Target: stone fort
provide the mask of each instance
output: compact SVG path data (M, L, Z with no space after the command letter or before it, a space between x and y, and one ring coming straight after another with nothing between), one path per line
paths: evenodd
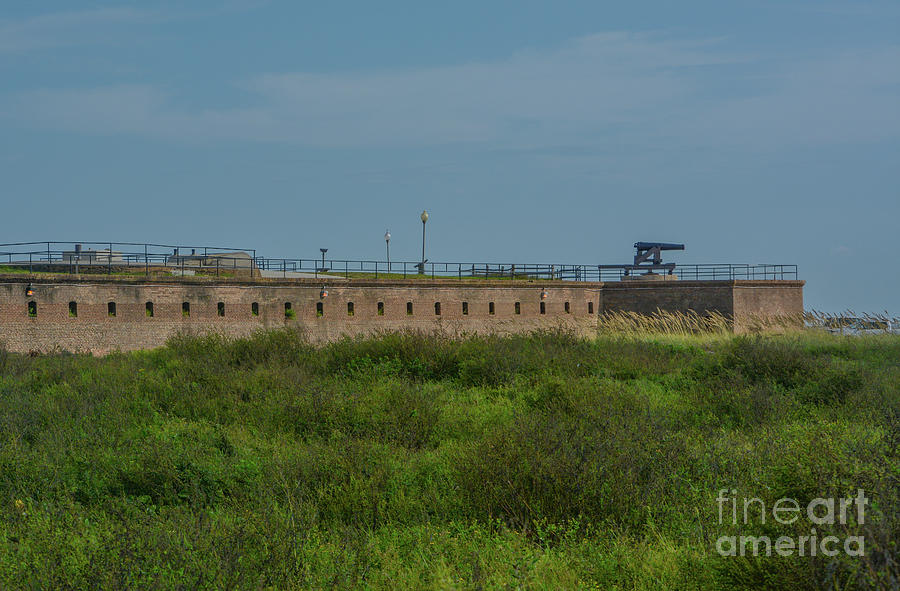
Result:
M219 333L231 337L244 337L260 330L295 327L305 332L313 343L396 330L439 331L448 334L507 334L559 328L586 335L595 334L599 315L611 312L653 313L657 311L719 313L729 318L738 332L753 318L782 316L797 318L803 311L803 280L779 278L676 279L674 274L631 279L595 280L583 268L576 280L565 279L557 268L545 276L532 272L485 273L449 274L421 273L399 278L392 265L391 275L366 274L336 273L334 262L321 262L328 267L313 267L313 273L288 272L284 259L280 270L268 260L228 256L232 268L204 253L191 260L166 258L164 265L148 260L132 262L109 249L105 264L91 254L75 273L70 253L50 251L42 268L32 260L28 268L0 274L0 345L12 352L68 351L98 354L159 347L174 335Z

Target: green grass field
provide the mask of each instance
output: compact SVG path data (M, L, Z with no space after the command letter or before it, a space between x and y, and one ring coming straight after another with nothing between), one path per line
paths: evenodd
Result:
M295 332L281 330L245 340L178 339L159 350L99 358L65 355L31 357L0 353L0 589L129 588L172 589L818 589L895 588L900 574L900 337L842 338L810 333L763 337L604 336L589 342L561 333L461 341L403 333L312 348ZM808 519L789 526L757 519L740 529L720 522L716 498L722 488L770 504L785 496L807 504L812 498L853 496L861 488L871 500L863 522L817 526L818 536L865 536L865 556L722 557L715 551L718 536L740 533L795 536L810 534Z

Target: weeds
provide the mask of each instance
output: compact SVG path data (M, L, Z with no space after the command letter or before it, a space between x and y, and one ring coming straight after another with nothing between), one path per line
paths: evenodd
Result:
M623 314L601 318L602 333L592 341L555 331L508 337L474 337L459 341L409 331L312 347L297 329L258 333L249 339L179 336L159 350L97 358L62 354L32 357L0 352L0 588L506 588L890 588L897 579L900 449L900 343L892 336L839 337L818 331L732 336L726 317L664 316L649 319ZM767 500L843 494L860 487L876 499L866 523L846 526L867 536L866 558L719 558L714 539L722 533L714 500L719 488L733 488Z

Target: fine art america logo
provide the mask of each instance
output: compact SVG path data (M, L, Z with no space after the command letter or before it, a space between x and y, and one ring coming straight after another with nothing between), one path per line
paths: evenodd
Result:
M795 537L783 536L778 537L743 535L723 535L716 540L716 551L723 556L772 556L773 551L777 556L836 556L842 551L849 556L864 556L864 536L847 536L843 538L833 535L820 535L815 526L846 525L851 522L860 525L865 524L865 508L869 501L862 489L858 489L856 497L814 498L806 506L791 498L779 498L769 508L761 498L738 497L736 489L720 489L717 498L719 524L736 526L757 524L766 525L767 515L780 525L792 525L803 519L809 522L809 533Z

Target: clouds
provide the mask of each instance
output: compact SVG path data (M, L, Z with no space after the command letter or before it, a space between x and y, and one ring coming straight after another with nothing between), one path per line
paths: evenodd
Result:
M278 142L317 147L429 146L464 143L500 148L540 148L557 145L631 145L655 148L765 146L814 142L865 141L899 137L898 98L900 47L888 47L786 60L763 54L750 55L731 51L726 40L673 39L660 35L613 32L581 37L551 49L522 51L502 59L447 66L333 73L271 72L233 81L234 87L202 90L149 84L34 90L4 97L3 103L20 124L86 134L127 134L187 142L221 141ZM204 106L203 93L248 97L231 107ZM79 19L97 20L135 17L127 13L101 11ZM32 23L31 28L62 26Z
M0 20L0 53L18 54L43 49L85 44L98 42L97 34L101 31L109 31L117 26L135 24L155 20L149 13L129 8L104 8L93 10L51 13L17 21L7 20Z
M550 53L527 53L496 62L411 70L332 75L299 73L269 74L248 82L248 88L253 89L285 125L282 131L315 143L360 144L409 144L463 142L497 142L537 133L568 133L595 119L599 110L606 110L605 122L620 120L650 97L656 100L682 92L679 84L662 76L647 77L624 72L620 66L589 58L605 45L607 57L615 57L614 41L602 35Z
M793 146L878 141L900 139L900 49L899 45L842 52L799 60L789 58L772 65L761 82L763 92L750 92L727 101L717 101L697 123L697 132L711 137L718 130L728 131L718 139L724 144L732 146L749 145L754 147L770 145L775 142L784 142Z
M216 14L240 13L257 8L265 4L267 0L224 0L211 9L196 10L183 6L172 8L150 10L116 6L85 10L74 10L59 12L50 12L22 19L0 19L0 55L17 55L63 47L96 46L113 43L126 45L138 27L166 23L195 20L203 21Z

